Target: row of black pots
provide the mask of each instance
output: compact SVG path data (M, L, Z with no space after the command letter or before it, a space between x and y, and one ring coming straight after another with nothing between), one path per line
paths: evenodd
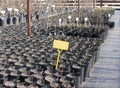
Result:
M104 26L105 25L109 25L108 22L108 18L109 20L108 14L113 14L110 12L104 12L103 10L100 17L98 12L90 12L90 13L86 11L85 14L81 12L81 16L79 17L81 17L79 23L84 24L85 24L84 18L87 17L88 17L89 21L91 24L91 25L95 25L93 26L101 24ZM40 22L33 23L36 25L41 27L38 28L42 27L45 28L45 30L47 25L46 26L45 23L47 24L48 23L48 26L54 25L58 25L59 24L58 21L59 18L66 19L67 22L70 22L67 18L68 18L68 14L70 14L72 17L71 22L72 22L75 23L76 23L76 18L75 20L77 12L71 12L73 13L69 13L59 14L49 18L49 22L48 19L45 18L39 21ZM101 22L100 18L101 19L102 17L103 21ZM44 27L42 26L44 25Z
M12 52L13 48L12 47L8 47L4 49L7 49L7 51L11 50ZM64 71L62 72L62 75L66 74L64 73ZM88 44L89 45L89 42L86 42L86 44ZM12 63L10 61L11 65L13 64L13 60ZM8 45L8 44L11 44L9 43L6 45L11 46L11 45ZM23 40L23 42L26 42ZM7 41L9 41L8 39ZM10 49L8 49L8 48L10 48ZM19 47L18 49L20 49ZM17 66L14 66L17 67ZM35 40L33 42L35 41ZM78 43L78 44L80 44ZM8 58L10 60L10 59ZM26 39L27 40L27 39ZM84 44L84 43L83 43ZM13 44L12 44L13 45ZM15 44L16 45L16 44ZM77 46L76 46L77 47ZM43 50L44 51L44 50ZM25 53L25 52L24 53ZM25 58L24 58L25 59ZM63 60L64 60L64 59ZM73 61L73 60L72 60ZM33 64L34 64L34 63ZM63 74L64 73L64 74ZM66 75L67 75L67 74ZM31 83L32 84L32 83Z
M100 24L100 20L99 19L101 18L99 15L99 13L94 14L94 12L89 13L88 10L87 12L86 10L84 15L84 11L80 10L83 11L81 13L83 14L80 14L84 16L81 16L81 17L80 21L81 19L80 23L81 21L83 25L85 22L84 23L84 18L87 16L90 21L90 22L92 25L96 25ZM58 20L60 17L64 17L65 19L68 18L68 14L71 14L73 18L75 17L77 12L75 11L71 13L72 12L70 12L62 14L58 14L57 16L50 17L49 19L53 26L54 25L58 25ZM103 21L104 20L102 23L104 24L102 25L106 25L109 24L108 21L108 13L112 14L112 12L105 11L107 12L102 11L101 15L102 14ZM42 27L46 29L46 25L45 24L47 23L47 19L45 17L41 22L41 19L38 23L38 20L36 24L35 22L35 25L39 24L38 25L40 24L41 28L44 24L44 27ZM12 22L13 20L13 24L16 24L16 19L17 21L16 17L13 17ZM10 24L10 17L8 17L7 20L7 24ZM35 15L37 19L38 17L39 19L39 15ZM76 22L75 19L72 19L73 22ZM21 19L21 17L19 17L19 22ZM97 18L98 20L97 20L93 18ZM23 16L26 17L26 15ZM3 23L2 20L1 23Z
M47 73L48 75L48 72ZM64 74L63 73L63 75L64 75Z
M54 26L50 27L48 31L47 30L48 35L53 35L51 36L60 35L68 36L77 37L86 37L91 38L89 37L94 38L103 38L99 35L102 35L108 31L107 27L102 28L100 27L94 27L92 26L88 28L86 27L73 27L75 26L71 27L65 26L59 27Z
M14 88L15 87L17 86L17 81L25 86L36 86L41 87L41 86L50 88L71 88L75 87L78 88L79 84L80 84L85 80L87 76L89 76L90 69L94 63L97 59L97 54L94 53L98 51L99 44L100 46L101 42L102 41L98 38L89 38L91 37L84 38L69 36L71 37L60 35L61 34L54 36L38 35L34 35L30 37L28 37L24 34L24 30L20 30L15 27L10 27L14 29L12 30L8 30L11 28L6 28L6 30L2 30L4 34L3 37L2 43L4 46L1 51L0 55L1 54L0 58L2 58L0 62L3 68L0 69L2 72L6 73L4 77L0 77L3 79L5 78L3 87L4 86L11 86L9 85L5 85L6 81L7 82L11 84L15 84ZM70 47L68 51L63 51L61 55L58 70L55 70L55 64L57 56L57 50L52 48L52 43L55 38L67 41L71 42L70 43ZM19 36L18 32L22 32ZM12 72L13 73L15 74L11 76ZM36 76L38 76L38 79L36 79ZM69 30L69 28L65 31ZM36 32L36 31L37 30L33 31ZM17 73L14 72L16 71ZM43 81L40 80L42 79Z
M68 74L68 75L66 76L66 79L64 79L63 80L61 79L61 82L65 81L65 80L68 81L69 80L69 81L73 81L73 78L74 78L74 81L72 85L75 84L75 88L79 88L77 87L83 81L83 79L85 79L88 76L84 74L90 74L88 73L89 70L88 69L87 67L89 65L90 68L90 65L89 65L90 63L86 64L85 67L83 67L80 69L75 67L73 68L76 69L78 71L79 70L79 71L81 75L79 75L75 77L71 77L71 75ZM29 85L34 84L34 83L29 80L27 80L27 82L25 81L25 86L29 86ZM52 81L52 77L51 80L47 79L47 81L49 81L49 82ZM17 78L15 76L14 77L12 76L12 80L13 78ZM33 78L32 79L35 83L36 79L33 80ZM80 77L78 82L78 77ZM47 83L43 85L47 85ZM49 76L46 77L49 78ZM66 87L63 87L63 88L66 88ZM67 88L69 88L68 86ZM75 73L76 73L76 70ZM48 72L47 73L48 74ZM83 73L85 73L83 74ZM91 60L92 60L92 59ZM78 69L78 70L77 69ZM81 70L81 71L80 71ZM24 76L25 77L25 76ZM10 78L10 77L9 77ZM29 79L29 78L28 79ZM69 82L68 83L69 83ZM49 83L48 83L49 84ZM60 84L60 83L59 83ZM63 84L63 83L62 83ZM50 85L51 86L51 85ZM53 86L53 85L52 85ZM64 85L65 86L65 85ZM70 86L70 85L69 86ZM54 87L53 87L54 88ZM56 88L56 87L55 87ZM58 87L57 87L58 88ZM61 87L60 87L61 88ZM73 87L72 88L73 88Z

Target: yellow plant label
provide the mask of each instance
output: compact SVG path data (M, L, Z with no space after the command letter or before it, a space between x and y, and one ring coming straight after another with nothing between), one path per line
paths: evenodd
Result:
M53 48L55 48L63 50L68 50L69 44L69 42L58 40L54 40L53 44Z

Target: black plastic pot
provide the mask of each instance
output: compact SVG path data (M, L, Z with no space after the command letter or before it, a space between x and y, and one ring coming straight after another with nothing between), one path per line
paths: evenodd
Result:
M38 21L40 16L38 14L37 16L36 14L36 18Z
M108 23L110 28L113 28L115 24L114 22L109 21L109 23Z
M17 21L16 16L15 18L14 16L12 20L14 25L15 23L16 25Z
M86 62L84 66L84 76L83 81L85 81L88 75L89 63L90 62Z
M7 19L7 24L9 25L10 24L10 20L11 20L9 16Z
M3 21L0 17L0 26L3 26Z

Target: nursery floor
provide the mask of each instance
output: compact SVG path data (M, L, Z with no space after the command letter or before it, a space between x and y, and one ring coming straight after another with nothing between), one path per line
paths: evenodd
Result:
M95 65L94 66L92 70L91 68L90 77L86 79L86 80L80 88L120 88L120 11L115 11L115 14L112 16L110 20L114 21L115 23L115 27L108 32L108 35L104 43L101 45L99 58Z

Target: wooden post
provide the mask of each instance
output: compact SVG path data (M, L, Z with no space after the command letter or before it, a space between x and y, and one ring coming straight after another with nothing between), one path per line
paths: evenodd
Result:
M80 0L78 0L78 17L80 17Z
M95 8L95 0L93 0L93 8Z
M31 21L30 8L30 0L27 0L27 24L28 28L27 32L28 36L31 36Z
M100 7L102 7L102 0L100 0Z

